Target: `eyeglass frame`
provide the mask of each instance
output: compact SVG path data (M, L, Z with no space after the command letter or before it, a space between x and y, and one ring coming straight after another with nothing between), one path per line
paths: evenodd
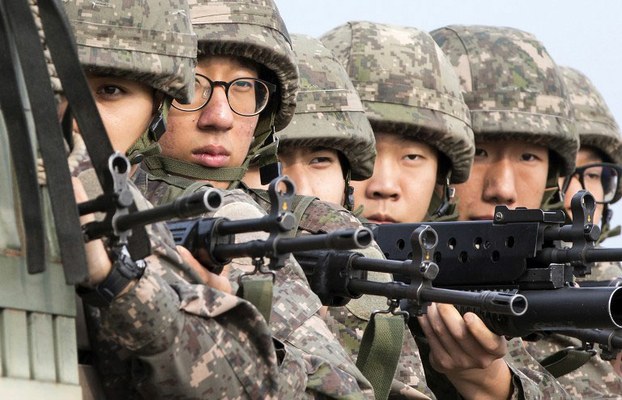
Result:
M250 117L258 115L263 111L264 111L270 102L272 96L277 90L277 86L270 82L258 78L248 77L242 77L234 79L228 82L222 81L213 81L203 74L195 73L196 76L204 77L210 84L211 91L210 95L201 106L191 109L183 109L175 106L176 99L171 102L171 106L176 109L185 112L194 112L202 109L208 104L212 97L216 86L223 87L228 104L231 111L238 115L246 117ZM262 109L252 114L242 114L234 110L231 106L229 98L229 89L234 82L245 79L257 81L265 85L268 90L268 100Z
M602 162L600 163L593 163L584 165L579 167L575 167L573 173L565 177L561 190L562 197L564 196L568 188L573 177L577 176L580 184L583 190L587 190L583 178L583 174L587 169L595 167L610 167L616 170L618 174L618 178L616 187L612 199L607 201L598 201L595 199L596 204L610 204L615 197L615 193L617 193L620 189L621 180L620 178L622 175L622 165L617 164L613 163Z

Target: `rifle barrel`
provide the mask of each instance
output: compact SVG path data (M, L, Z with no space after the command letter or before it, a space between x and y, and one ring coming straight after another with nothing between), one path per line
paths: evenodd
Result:
M219 259L223 259L241 257L258 257L269 256L272 254L282 254L294 252L327 249L337 249L341 250L348 249L364 248L370 244L373 237L369 228L362 228L342 230L324 234L309 235L293 238L278 238L272 241L256 240L243 243L217 245L214 250L214 256Z
M525 313L528 308L528 303L522 295L509 293L487 291L473 292L425 287L421 288L401 282L376 282L358 279L351 279L347 289L354 294L371 294L390 298L409 299L422 303L429 302L438 302L477 308L481 310L514 316L519 316Z
M195 193L191 195L178 198L172 203L154 208L122 215L117 218L113 222L119 231L123 231L161 221L165 221L176 218L185 218L198 215L206 212L218 210L222 203L222 196L218 189L209 188L207 190Z

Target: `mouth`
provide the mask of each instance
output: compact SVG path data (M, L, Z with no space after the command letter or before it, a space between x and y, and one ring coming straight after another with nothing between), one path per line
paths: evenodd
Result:
M367 218L371 223L378 224L387 224L396 223L397 221L389 216L384 214L375 214L368 217Z
M202 165L206 167L217 168L225 167L229 161L230 157L230 154L224 147L215 145L210 145L195 149L194 149L191 154L193 161L198 164Z

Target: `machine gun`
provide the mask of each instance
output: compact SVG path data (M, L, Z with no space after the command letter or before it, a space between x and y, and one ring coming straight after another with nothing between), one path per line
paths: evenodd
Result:
M468 306L500 314L520 315L527 310L527 302L521 294L501 293L492 291L470 292L437 288L433 287L432 282L440 270L432 259L438 240L436 233L430 226L420 225L412 234L411 241L413 250L411 260L401 261L365 258L362 254L354 252L334 251L296 252L294 254L304 271L312 289L318 296L324 305L333 306L343 306L351 299L367 294L387 297L390 303L398 304L400 299L407 299L416 305L416 310L408 310L417 315L424 313L429 302L440 302ZM389 282L376 282L366 279L369 271L383 272L397 275L408 276L408 283L395 281Z
M591 271L590 262L622 260L622 249L594 249L594 243L601 230L592 222L595 205L593 196L582 190L572 198L571 207L574 220L571 224L565 224L565 214L561 211L549 211L519 208L511 210L504 206L496 206L493 221L443 222L428 223L438 234L440 244L431 258L439 265L439 272L433 284L438 287L471 291L488 290L500 290L521 294L527 299L528 309L520 316L511 316L475 310L493 332L509 336L524 336L532 332L556 329L597 328L622 328L622 292L620 288L604 287L577 288L572 286L573 275L584 276ZM373 228L375 239L389 259L402 260L411 258L404 239L423 224L387 224ZM565 250L558 247L558 241L570 242L573 246ZM400 277L407 283L409 277ZM463 307L462 311L472 311Z
M364 228L336 231L331 233L292 238L282 237L296 225L295 216L290 210L294 197L294 184L286 177L280 177L272 181L268 190L272 207L269 214L260 218L240 220L229 220L225 218L202 218L168 222L168 226L172 233L176 243L189 249L195 258L211 271L218 274L232 258L251 257L257 263L256 268L261 269L264 257L270 258L269 269L274 270L280 268L291 252L321 249L354 249L367 247L372 242L372 234L368 228ZM260 231L270 233L266 240L254 240L243 243L235 243L235 234Z

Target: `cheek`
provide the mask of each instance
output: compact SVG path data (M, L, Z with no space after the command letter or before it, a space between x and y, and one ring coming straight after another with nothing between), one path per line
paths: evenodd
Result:
M98 105L98 109L102 118L105 127L114 149L123 152L127 151L132 144L147 130L152 117L153 104L151 100L143 99L128 101L122 101L109 105Z

